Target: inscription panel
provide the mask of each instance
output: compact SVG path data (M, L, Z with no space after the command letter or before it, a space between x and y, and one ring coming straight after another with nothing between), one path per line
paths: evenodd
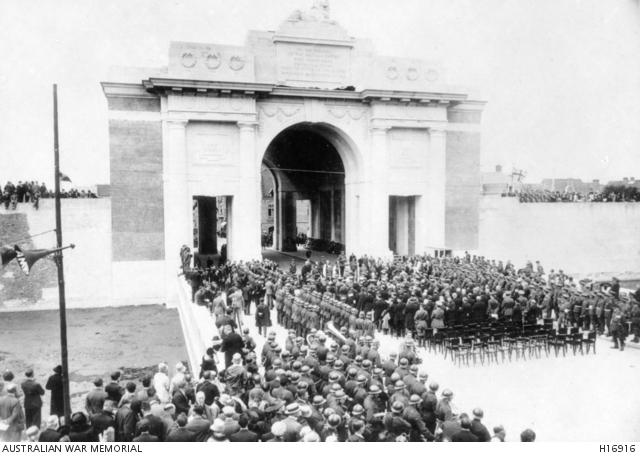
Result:
M390 168L408 168L415 169L424 167L426 163L426 157L428 149L428 136L426 132L422 130L404 129L392 129L388 134L389 142L388 147L389 151L388 161Z
M224 164L228 164L230 160L230 148L231 140L228 135L209 134L201 133L196 135L195 142L196 146L194 152L194 162L198 164L207 165Z
M278 78L279 82L312 83L346 85L350 77L350 49L346 47L324 45L281 43L277 43L277 58Z
M234 152L237 147L237 127L232 124L220 124L205 122L191 122L187 128L187 146L189 153L190 173L197 174L204 171L197 166L228 166L236 164L235 156Z

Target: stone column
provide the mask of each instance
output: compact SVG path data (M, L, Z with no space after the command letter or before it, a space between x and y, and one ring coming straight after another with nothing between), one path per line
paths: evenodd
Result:
M234 220L232 224L233 234L233 244L231 248L230 258L234 260L244 260L259 259L261 255L261 218L260 167L257 163L256 152L255 123L239 122L239 149L241 168L241 180L233 202L233 214Z
M393 254L389 249L389 197L387 177L388 173L387 158L387 128L376 127L371 129L371 151L368 168L369 172L368 193L366 199L368 207L366 212L370 215L367 221L369 234L367 243L361 246L362 252L378 257L390 258Z
M166 276L165 285L167 304L175 303L177 299L176 277L179 271L180 263L179 251L183 244L191 246L193 233L189 231L192 225L192 204L189 200L187 168L186 131L187 120L169 120L163 122L164 145L163 153L164 224L165 272Z
M430 146L427 160L428 174L428 179L426 199L426 243L425 247L428 249L440 249L445 248L445 231L446 201L445 197L446 189L446 131L432 128L430 131Z
M330 212L330 241L335 241L336 239L334 208L334 187L332 186L329 193L330 200L329 204Z

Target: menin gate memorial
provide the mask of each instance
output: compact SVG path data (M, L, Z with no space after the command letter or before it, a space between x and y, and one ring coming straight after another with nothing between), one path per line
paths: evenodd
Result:
M114 288L119 280L158 285L151 277L166 277L166 298L171 301L182 244L192 245L194 228L198 228L201 244L214 253L220 248L216 241L215 197L225 196L228 258L235 260L261 258L261 167L266 166L274 178L274 247L286 250L296 233L296 199L309 200L311 236L343 243L348 253L382 256L428 252L441 249L472 250L478 245L480 170L480 120L484 102L470 98L468 94L448 88L441 66L426 61L376 55L370 40L353 38L330 17L327 2L317 1L309 11L295 11L274 31L249 31L244 47L209 43L171 42L167 68L127 71L102 85L108 101L112 198L112 252ZM198 201L199 227L194 227L193 202Z

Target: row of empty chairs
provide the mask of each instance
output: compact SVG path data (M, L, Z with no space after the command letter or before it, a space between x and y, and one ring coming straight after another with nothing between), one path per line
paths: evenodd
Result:
M520 324L512 322L493 322L489 324L479 324L442 328L437 330L429 329L420 337L420 343L430 351L442 353L447 358L458 364L501 362L545 356L552 354L566 356L570 350L573 354L589 354L592 348L596 353L596 331L581 332L579 328L562 327L556 330L553 325L553 320L548 319L541 324Z

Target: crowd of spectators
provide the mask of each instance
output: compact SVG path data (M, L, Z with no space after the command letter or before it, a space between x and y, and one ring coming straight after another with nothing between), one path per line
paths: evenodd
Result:
M640 310L632 297L622 297L616 279L605 287L577 284L562 271L545 273L539 262L518 270L512 265L466 254L462 257L412 256L385 261L368 257L341 257L335 262L306 260L300 270L294 261L286 271L268 260L225 264L194 270L188 248L182 247L181 256L185 278L191 283L194 303L208 307L218 331L194 373L179 362L170 376L169 367L164 361L153 374L123 381L120 372L113 372L107 384L102 377L94 380L94 389L86 395L84 410L75 410L69 423L63 423L59 366L46 384L51 393L50 416L40 424L43 388L34 383L32 370L19 388L11 372L5 372L0 395L0 422L6 425L4 440L154 442L158 441L239 442L261 441L394 442L505 442L506 430L499 424L487 429L484 412L479 406L467 412L456 407L453 390L442 386L422 363L416 342L423 330L493 319L524 323L550 317L559 325L610 331L616 342L625 340L619 332L624 314L640 324ZM386 354L380 348L379 330L398 336L398 350ZM255 326L267 341L261 347L257 344L248 319L255 319ZM535 441L535 432L528 428L519 434L520 441ZM287 329L280 337L271 327L277 325Z
M9 180L0 191L0 206L4 205L6 210L16 210L18 204L27 203L31 203L37 210L40 198L53 198L55 194L54 190L49 190L44 182L40 183L36 181L19 181L16 185ZM72 188L70 189L61 189L60 194L61 198L97 198L96 194L89 190Z
M640 202L640 189L633 186L607 186L601 191L582 192L570 191L553 191L544 189L526 188L519 191L511 192L502 194L503 197L517 197L521 203L556 202Z

